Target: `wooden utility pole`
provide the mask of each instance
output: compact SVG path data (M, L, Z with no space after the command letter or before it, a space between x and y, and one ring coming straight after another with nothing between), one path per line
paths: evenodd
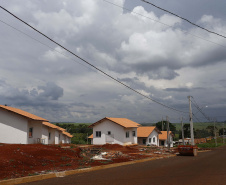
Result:
M183 145L185 145L184 140L184 130L183 117L181 117L181 125L182 137L182 141Z
M223 123L223 145L224 143L224 121Z
M215 141L215 146L217 146L217 141L216 132L216 128L215 124L216 120L214 118L214 129Z
M167 126L167 145L169 151L170 149L170 144L169 131L169 125L168 116L166 116Z
M88 132L87 134L87 146L88 144Z
M194 135L193 126L192 113L191 100L191 96L188 96L189 102L189 112L190 122L190 126L191 140L191 145L194 146Z
M162 118L162 131L164 131L163 120L163 115Z

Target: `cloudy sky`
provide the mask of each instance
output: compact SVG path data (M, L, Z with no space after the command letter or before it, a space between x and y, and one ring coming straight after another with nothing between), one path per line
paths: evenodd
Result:
M190 111L187 96L191 95L206 115L219 121L226 120L226 39L197 28L178 18L139 0L96 0L32 0L2 0L0 5L5 8L92 64L141 93L168 106L186 112ZM168 116L170 121L178 123L181 116L188 120L188 114L170 110L147 99L127 89L105 76L26 26L1 9L0 10L0 103L19 108L45 118L53 122L94 122L104 117L125 117L141 123L158 121ZM210 0L170 0L155 1L149 0L157 5L188 19L193 22L219 34L226 35L226 4L225 0L214 1ZM206 121L193 104L193 111L196 117L193 122Z

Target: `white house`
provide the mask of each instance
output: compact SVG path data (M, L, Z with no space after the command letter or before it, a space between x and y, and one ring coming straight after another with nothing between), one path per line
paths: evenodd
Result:
M161 132L154 126L144 126L146 127L141 126L143 127L138 127L137 130L138 144L141 145L154 145L159 146L159 134L161 134Z
M161 134L159 134L159 146L162 146L167 147L168 146L167 141L167 131L161 131ZM169 132L169 139L170 147L173 147L173 134L170 130Z
M31 144L36 143L51 144L70 143L71 138L72 136L63 129L55 125L50 123L45 119L24 111L19 109L7 106L0 105L0 143L12 143Z
M91 143L96 145L100 145L108 143L111 144L117 144L124 145L137 144L137 128L141 125L137 123L125 118L114 118L106 117L104 118L89 126L89 127L93 128L93 133L94 134L89 137L91 139Z

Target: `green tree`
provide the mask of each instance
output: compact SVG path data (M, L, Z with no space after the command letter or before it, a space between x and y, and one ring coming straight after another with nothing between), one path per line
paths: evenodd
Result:
M160 121L156 123L156 127L161 131L165 131L167 130L167 121L163 121L163 130L162 129L162 121ZM170 132L171 130L174 134L176 130L176 128L173 124L169 122Z
M215 135L214 130L214 126L210 125L206 127L206 128L212 137L213 136ZM215 129L218 130L216 126L215 125Z
M226 135L226 129L224 128L225 129L222 128L220 129L219 130L219 135ZM224 129L224 134L223 132Z

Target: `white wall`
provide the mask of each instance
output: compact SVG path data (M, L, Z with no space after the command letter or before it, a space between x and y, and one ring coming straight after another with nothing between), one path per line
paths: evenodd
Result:
M156 130L151 131L153 132L148 136L146 143L146 145L154 145L159 146L159 143L158 134ZM152 138L155 138L155 142L153 142L154 139ZM151 142L149 142L149 141L151 137Z
M23 118L23 117L16 114L10 112L6 110L0 109L0 143L16 143L27 144L27 134L28 124L27 119Z
M138 138L138 141L140 145L154 145L159 146L159 139L158 132L155 130L153 130L150 135L146 138ZM145 144L143 143L143 139L145 139ZM155 142L153 142L153 138L155 138ZM151 138L151 143L150 141Z
M135 128L126 129L123 127L117 124L110 121L111 120L106 120L101 123L98 124L93 127L93 144L99 145L100 144L106 144L106 139L108 139L109 143L114 144L121 144L119 145L128 144L136 144L137 142L137 129ZM101 131L101 137L96 137L96 131ZM132 136L132 132L133 130L136 131L136 136L134 137ZM129 131L129 138L126 138L126 131ZM112 132L110 136L108 136L108 131Z
M171 134L169 135L170 143L170 147L173 147L173 138ZM167 140L164 140L164 145L162 146L167 147L168 147ZM159 142L161 146L161 142L162 140L159 141Z
M55 131L55 144L59 144L60 143L59 138L60 131L56 130Z
M28 140L28 144L32 144L37 143L37 140L38 138L42 138L42 122L40 121L28 121L28 126L27 131L28 137L27 135ZM33 133L32 137L29 137L29 128L33 128Z

